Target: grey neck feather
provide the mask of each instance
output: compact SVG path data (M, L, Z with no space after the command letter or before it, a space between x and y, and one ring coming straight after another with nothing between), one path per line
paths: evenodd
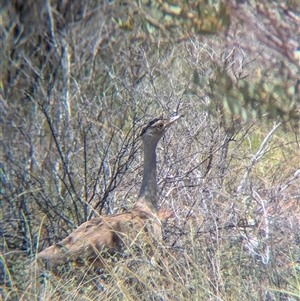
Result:
M144 167L143 178L142 183L137 202L137 205L142 203L150 208L153 212L157 212L157 193L156 170L156 149L157 143L149 143L149 141L144 141Z

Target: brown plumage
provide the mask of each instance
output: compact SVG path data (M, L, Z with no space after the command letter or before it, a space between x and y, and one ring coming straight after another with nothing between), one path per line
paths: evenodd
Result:
M144 146L144 165L143 180L137 201L134 207L131 211L121 213L108 216L101 216L86 222L81 225L67 237L58 243L53 245L38 253L37 258L38 262L45 262L49 268L71 261L79 263L83 261L87 261L95 266L101 267L105 267L105 258L119 253L123 253L133 246L140 248L146 244L150 245L162 239L161 226L157 209L156 157L156 146L168 127L181 117L179 115L168 119L157 118L152 121L142 130L141 136Z

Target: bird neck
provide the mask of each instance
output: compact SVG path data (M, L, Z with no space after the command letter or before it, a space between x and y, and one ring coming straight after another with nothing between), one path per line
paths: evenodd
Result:
M142 183L137 202L137 205L142 204L148 206L153 212L157 212L157 193L156 170L156 147L157 143L153 145L146 142L144 142L144 165L143 178Z

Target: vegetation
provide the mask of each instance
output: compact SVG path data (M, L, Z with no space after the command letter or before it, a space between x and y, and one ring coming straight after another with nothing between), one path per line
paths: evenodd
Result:
M274 300L298 300L300 296L300 237L299 144L300 64L299 45L300 11L297 1L196 1L75 1L11 1L4 1L1 15L2 31L1 90L2 160L1 164L2 196L1 286L2 300ZM37 252L63 238L83 222L101 214L115 213L131 207L136 199L141 180L142 160L140 126L153 117L179 112L185 116L170 129L158 147L158 179L160 208L174 211L173 217L164 221L164 239L157 262L148 262L141 253L139 257L128 254L112 267L102 270L72 266L64 267L56 274L45 271L42 276L36 268L34 259Z

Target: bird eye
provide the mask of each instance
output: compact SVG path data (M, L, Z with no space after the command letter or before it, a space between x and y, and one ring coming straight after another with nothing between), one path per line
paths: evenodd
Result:
M161 123L156 126L160 129L162 129L164 125L162 124L164 123Z

